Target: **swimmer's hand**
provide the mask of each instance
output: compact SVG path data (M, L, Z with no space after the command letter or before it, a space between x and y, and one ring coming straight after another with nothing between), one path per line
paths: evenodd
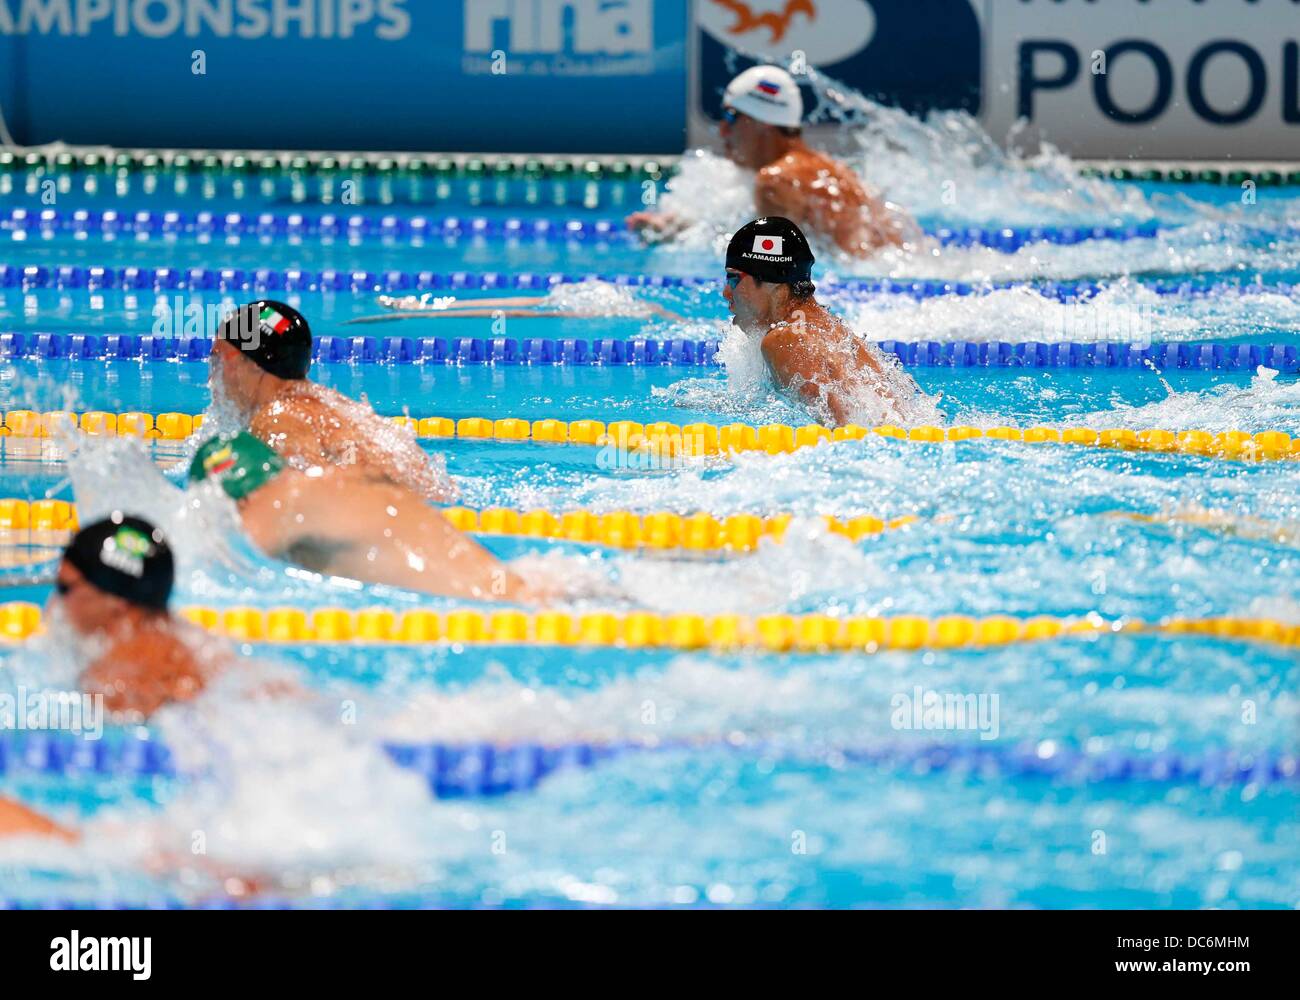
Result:
M650 241L669 238L685 228L687 223L672 213L640 211L629 215L625 220L628 229L639 234L644 238Z

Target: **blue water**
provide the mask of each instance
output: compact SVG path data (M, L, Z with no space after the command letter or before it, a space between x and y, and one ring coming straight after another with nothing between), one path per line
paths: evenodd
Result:
M185 779L0 772L0 791L91 830L83 848L0 848L0 896L22 900L211 901L221 889L180 865L159 871L113 846L157 822L163 837L188 837L196 821L260 833L225 845L227 870L267 872L265 839L300 847L271 865L270 894L296 905L527 905L1293 907L1300 903L1298 783L1056 779L843 761L833 749L871 744L1068 748L1098 754L1295 753L1299 714L1293 649L1191 636L1124 635L1066 639L1002 649L814 656L574 649L253 645L243 655L282 666L306 691L298 705L185 709L111 739L157 738L213 753L208 775ZM527 443L433 441L472 507L796 514L786 541L745 558L695 560L525 539L484 538L501 557L555 559L564 572L619 582L631 604L665 612L969 615L1256 616L1300 622L1300 467L983 441L927 445L876 439L662 471L602 467L595 449ZM919 301L884 295L830 300L872 339L1046 340L1063 307L1032 290L1044 279L1097 279L1104 291L1067 317L1077 330L1139 315L1152 341L1292 342L1300 328L1300 298L1282 295L1155 296L1143 283L1174 276L1276 284L1300 277L1300 236L1275 236L1300 217L1300 191L1265 191L1247 211L1231 188L1129 185L1168 233L1124 244L1031 247L1012 255L957 249L860 265L824 259L837 274L1018 282L1024 289ZM390 414L806 423L806 416L737 369L318 365L315 377ZM1294 376L1228 371L922 369L914 373L950 423L1300 432L1300 390ZM706 243L648 250L623 237L571 243L461 239L395 243L1 235L0 264L716 275L720 260ZM632 755L547 777L535 790L485 799L410 798L402 781L358 749L383 742L553 744L688 741L700 747ZM374 293L292 293L319 335L726 338L725 303L708 287L636 292L688 317L683 323L618 316L587 319L434 319L360 327L345 321L379 312ZM205 364L62 361L0 364L0 407L202 412L209 403ZM177 604L440 607L438 599L302 579L257 556L231 566L211 562L197 539L181 534ZM0 289L0 332L149 332L157 303L222 307L249 293ZM60 191L59 209L308 211L285 190L156 187ZM890 702L917 689L998 697L997 732L899 730ZM377 196L351 210L617 218L619 205L610 184L585 208L579 184L564 205L472 204L462 191L433 206ZM66 470L4 440L0 497L75 499ZM1178 509L1209 508L1290 528L1290 536L1131 519ZM820 528L816 515L917 515L915 524L853 544ZM6 650L7 680L66 681L43 651ZM1081 211L1063 196L1056 215L1084 225L1138 216ZM0 187L0 209L40 209L30 189ZM962 224L979 214L919 205L924 222ZM726 741L777 741L782 751L718 749ZM360 707L356 726L339 736L339 705ZM1006 224L1024 225L1024 206L1005 198ZM45 600L42 588L16 587L6 599ZM176 486L155 489L157 503L181 503ZM205 781L222 793L192 803Z

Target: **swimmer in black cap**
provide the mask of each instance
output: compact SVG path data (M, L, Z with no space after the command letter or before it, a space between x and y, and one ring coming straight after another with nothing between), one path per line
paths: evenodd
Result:
M902 421L918 387L908 374L886 362L876 349L815 301L811 276L814 257L801 230L787 218L768 217L749 222L734 235L727 249L725 294L735 325L749 335L761 338L761 352L777 387L799 398L821 422L839 426L856 419Z
M91 642L90 662L81 679L86 692L103 694L108 711L134 718L144 718L167 702L192 698L202 689L218 662L214 656L197 652L206 640L191 626L170 616L167 606L174 579L173 555L159 531L143 519L115 512L109 517L80 529L68 545L57 574L51 612L65 620L77 638Z
M355 470L339 467L316 467L305 472L289 468L273 450L247 432L229 438L213 437L201 445L190 467L190 482L214 479L236 503L246 533L264 553L319 573L408 588L438 595L486 600L535 601L540 596L483 547L457 530L446 517L410 490L366 478Z
M452 500L457 494L440 461L425 453L408 430L378 415L365 403L353 401L306 378L311 362L311 335L306 319L289 305L269 300L260 300L241 307L226 318L216 332L212 353L210 383L215 403L228 402L251 432L296 466L351 465L366 476L403 486L430 500Z
M801 133L803 102L798 83L781 67L761 65L742 71L726 88L719 131L727 157L744 169L755 171L754 207L761 215L789 217L849 255L866 257L885 247L900 245L919 236L913 222L894 206L869 192L857 174L844 164L806 144ZM636 212L626 219L630 229L666 236L690 223L669 212Z

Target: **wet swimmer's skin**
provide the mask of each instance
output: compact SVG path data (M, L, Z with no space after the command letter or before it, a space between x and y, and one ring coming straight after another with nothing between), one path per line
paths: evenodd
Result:
M311 335L306 320L290 306L269 300L261 300L242 307L227 317L217 332L213 343L210 381L215 398L224 398L253 433L296 466L349 466L367 477L403 486L430 500L445 502L455 499L456 491L440 462L424 452L409 431L380 416L367 405L306 379L311 362Z
M351 468L319 466L303 471L288 467L276 453L251 434L243 433L231 438L211 438L200 447L190 469L191 482L214 478L236 503L246 534L264 553L324 574L396 586L443 596L488 600L535 602L541 597L487 550L460 532L439 512L411 490L367 478Z
M57 823L14 800L0 797L0 837L49 837L69 842L77 842L80 838L79 833Z
M852 169L809 147L801 137L802 97L792 76L778 67L756 66L738 75L728 86L723 99L723 117L719 129L727 157L741 167L756 171L755 208L760 215L786 217L850 255L865 258L886 247L902 245L909 234L917 233L914 222L868 191ZM628 217L627 225L648 235L668 236L689 222L664 213L638 212Z
M853 421L856 401L868 393L887 406L891 419L903 420L910 399L920 390L910 376L900 371L887 372L872 348L843 323L815 301L811 272L814 257L802 232L788 219L774 217L757 219L738 230L727 249L725 294L735 325L751 336L761 337L760 350L776 386L805 405L816 418L837 427Z
M70 542L59 568L50 610L68 624L75 638L91 650L80 684L85 692L103 695L105 707L114 715L145 719L166 703L193 699L224 664L222 653L192 625L172 617L167 606L174 578L174 559L160 531L142 519L114 512L110 517L82 528Z

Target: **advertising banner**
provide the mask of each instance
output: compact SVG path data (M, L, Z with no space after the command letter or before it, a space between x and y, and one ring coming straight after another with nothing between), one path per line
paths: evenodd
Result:
M17 140L148 146L414 150L666 152L684 145L689 0L0 0L0 108Z
M960 109L974 114L997 141L1005 141L1018 123L1016 145L1032 150L1044 139L1073 155L1098 157L1300 159L1300 7L1292 0L856 0L696 0L690 132L693 142L706 142L718 116L720 95L730 77L753 63L742 52L786 64L806 64L879 102L922 114L935 109Z

